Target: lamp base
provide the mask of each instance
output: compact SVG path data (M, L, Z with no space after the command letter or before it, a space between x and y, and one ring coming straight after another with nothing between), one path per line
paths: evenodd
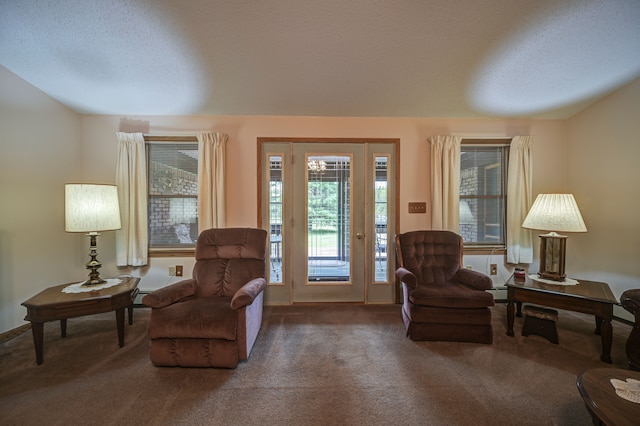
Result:
M557 274L546 272L539 272L538 275L540 278L550 280L557 281L561 282L566 280L566 274L559 275Z
M85 287L90 286L102 284L107 282L107 281L99 277L98 279L89 279L82 283L81 286Z
M88 270L90 270L89 279L82 284L82 286L89 286L101 284L105 283L107 281L100 277L98 269L102 266L101 262L97 260L97 236L100 235L96 232L92 232L87 234L90 238L90 260L85 265Z
M565 268L566 236L560 235L554 232L547 234L539 235L540 241L540 266L538 276L544 279L562 282L566 279Z

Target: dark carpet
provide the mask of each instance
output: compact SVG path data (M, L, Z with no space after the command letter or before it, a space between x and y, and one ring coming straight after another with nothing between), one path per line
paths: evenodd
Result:
M36 366L31 331L0 344L0 425L408 425L588 425L592 423L575 385L578 374L588 369L606 367L627 368L624 345L631 326L615 321L611 365L600 362L600 337L594 334L594 317L560 310L558 324L559 346L537 336L521 337L522 318L516 318L516 337L506 337L506 307L502 303L493 308L494 343L490 345L442 342L413 342L405 337L399 305L374 305L330 304L321 305L265 307L263 327L249 360L240 364L236 370L212 369L156 368L148 360L146 328L150 310L137 307L132 326L126 325L125 347L118 348L114 313L69 319L66 338L60 339L59 323L45 323L44 364Z

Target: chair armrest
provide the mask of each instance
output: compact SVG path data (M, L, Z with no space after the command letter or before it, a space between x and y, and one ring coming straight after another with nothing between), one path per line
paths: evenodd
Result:
M631 290L627 290L623 292L620 299L622 307L629 312L636 316L636 323L640 317L640 289L633 289Z
M468 286L478 290L488 290L493 287L493 283L491 279L486 275L477 271L461 268L456 273L454 276L454 279Z
M399 280L403 282L411 289L417 288L417 280L415 275L411 272L403 267L399 267L396 271L396 276Z
M236 292L232 299L230 304L232 309L237 310L241 308L252 304L257 295L265 289L266 285L266 280L263 278L257 278L248 282Z
M144 296L141 300L143 304L152 308L161 308L177 302L195 295L195 279L186 279L154 291Z

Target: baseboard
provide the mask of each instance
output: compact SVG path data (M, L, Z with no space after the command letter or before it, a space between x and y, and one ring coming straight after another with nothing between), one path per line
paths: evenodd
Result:
M134 306L140 307L144 306L141 301L144 296L152 292L153 291L145 290L140 290L136 296L136 297L134 300Z
M13 329L0 334L0 343L7 341L25 332L30 329L31 329L31 323L28 323Z
M629 325L633 326L635 317L620 306L614 304L614 314L613 319ZM28 323L0 334L0 343L7 341L31 329L31 323ZM499 287L488 291L494 294L495 303L507 303L506 296L504 299L495 297L499 295L502 296L501 291L506 290L506 287ZM134 301L134 307L146 307L140 302L143 296L150 293L150 291L140 291L139 293Z
M493 294L495 303L506 303L507 301L507 287L505 286L496 286L486 291L492 294Z

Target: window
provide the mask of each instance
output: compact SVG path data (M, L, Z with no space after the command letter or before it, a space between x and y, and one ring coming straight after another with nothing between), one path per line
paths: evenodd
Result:
M509 147L508 141L500 140L463 140L461 146L460 212L460 231L466 246L506 246L506 199L508 152Z
M374 155L374 167L375 171L374 188L374 233L375 237L374 244L374 269L373 274L375 282L389 282L388 253L388 241L389 193L388 189L389 177L389 155Z
M198 232L197 204L198 200L198 144L191 141L187 142L171 142L147 141L148 200L149 252L167 252L190 251L194 250Z
M283 229L284 207L283 162L284 153L279 154L267 154L269 161L268 179L269 185L269 207L270 239L270 247L269 256L271 269L268 282L270 285L275 284L283 284L283 254L284 250Z

